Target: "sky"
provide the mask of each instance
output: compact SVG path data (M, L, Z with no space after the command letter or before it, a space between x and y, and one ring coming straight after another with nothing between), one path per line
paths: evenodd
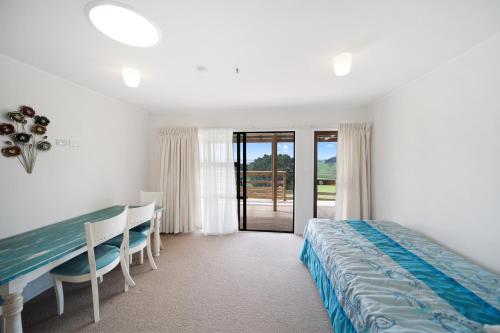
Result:
M271 155L272 151L271 143L247 143L247 161L250 162L266 154ZM318 145L318 160L324 160L336 156L337 148L337 142L319 142ZM294 156L294 143L278 143L278 154L286 154L292 157ZM235 153L236 155L236 143L234 146Z
M325 160L330 158L334 156L336 156L337 150L337 142L319 142L318 145L318 159L321 160Z

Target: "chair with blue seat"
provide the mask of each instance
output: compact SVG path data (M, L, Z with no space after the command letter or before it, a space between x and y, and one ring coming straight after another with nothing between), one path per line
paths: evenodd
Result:
M60 316L64 311L64 298L62 282L81 283L79 282L91 281L93 301L94 319L96 323L100 320L99 309L98 278L102 281L102 276L110 271L120 264L125 278L126 285L132 286L135 284L130 276L128 269L128 246L129 240L127 224L128 209L126 206L124 211L115 217L91 223L84 223L87 245L87 252L81 254L58 266L50 271L53 277L55 290L57 301L57 311ZM104 244L108 240L112 239L118 235L122 236L123 241L118 247Z
M143 253L143 251L146 247L150 265L155 271L157 267L153 259L150 237L155 222L153 218L155 207L155 200L153 202L144 206L129 208L127 220L127 226L129 229L129 242L128 251L125 255L130 256L135 253L139 252ZM108 240L105 244L117 247L123 242L123 236L119 235L112 239ZM151 227L145 232L139 232L131 230L139 225L143 224L148 221L151 221ZM128 289L128 285L126 283L124 288Z
M162 205L163 196L163 192L158 192L140 191L140 205L145 205L154 201L158 205ZM131 229L131 231L140 232L146 235L148 232L153 233L154 229L151 224L151 221L148 221L137 226ZM140 264L143 264L143 257L144 259L143 250L140 253ZM164 248L160 238L160 244L161 248ZM132 259L129 260L132 262ZM157 223L159 222L154 222Z

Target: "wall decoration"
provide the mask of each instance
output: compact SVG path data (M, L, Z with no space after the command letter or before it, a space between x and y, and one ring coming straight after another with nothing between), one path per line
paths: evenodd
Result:
M8 112L6 117L11 123L0 123L0 135L5 136L11 139L4 141L5 146L1 149L2 155L6 157L16 157L29 175L31 174L35 165L37 155L39 151L47 151L51 149L51 143L47 141L46 131L50 121L46 116L37 115L34 109L28 106L20 106L18 111Z

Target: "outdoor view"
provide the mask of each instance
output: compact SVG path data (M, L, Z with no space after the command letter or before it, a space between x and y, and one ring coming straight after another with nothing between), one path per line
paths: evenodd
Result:
M242 223L243 217L240 213L240 228L248 230L293 231L293 208L294 186L294 139L293 132L277 132L275 133L246 133L246 181L243 180L243 171L240 167L240 178L239 187L240 195L243 196L243 186L246 186L246 225ZM243 149L241 145L240 150L240 162L243 163ZM240 200L240 205L244 206L244 200ZM274 169L273 155L276 166ZM242 206L239 213L243 212Z
M269 185L272 181L272 143L247 143L247 192L258 192L258 189L265 189L270 193L273 191ZM277 143L277 157L278 169L277 175L278 191L285 200L293 199L294 177L294 168L293 143ZM286 193L286 197L282 196ZM283 186L283 181L285 182Z
M336 172L337 140L335 132L316 132L316 154L317 158L316 163L316 178L315 182L316 188L316 208L315 206L316 217L330 218L334 218L335 214L336 186Z

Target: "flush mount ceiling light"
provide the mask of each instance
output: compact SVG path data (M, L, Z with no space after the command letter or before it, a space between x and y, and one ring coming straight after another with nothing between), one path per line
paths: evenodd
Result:
M343 76L347 75L350 71L352 63L352 53L346 52L338 55L333 58L333 65L336 76Z
M122 75L125 85L129 86L130 87L138 87L140 83L141 77L141 73L140 71L133 68L127 67L126 67L122 69Z
M150 47L156 45L160 39L160 31L153 23L128 6L113 2L105 2L100 1L90 3L86 8L86 12L91 23L103 34L119 42L130 46L139 47Z

